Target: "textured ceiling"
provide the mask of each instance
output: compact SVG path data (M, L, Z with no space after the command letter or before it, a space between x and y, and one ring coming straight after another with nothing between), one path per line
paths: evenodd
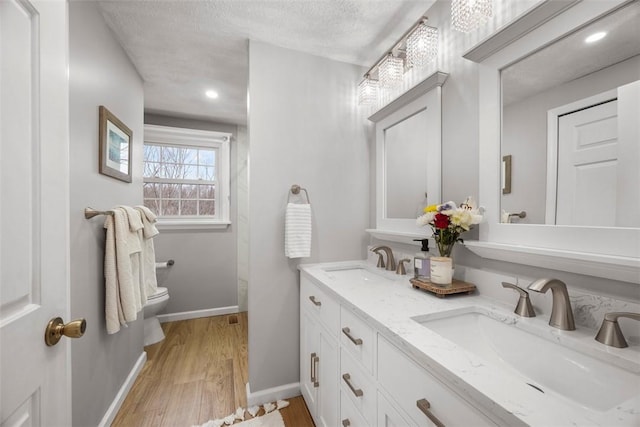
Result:
M248 40L254 40L354 64L370 66L413 24L422 16L435 0L410 1L402 0L232 0L166 1L157 0L113 1L99 0L100 8L106 21L145 81L145 111L184 117L202 118L222 122L244 124L247 118ZM217 90L220 96L217 100L206 99L204 92L209 88Z
M502 71L503 103L507 105L605 68L640 54L640 2L636 1L629 5L588 25L566 37L510 66ZM587 36L600 31L607 32L607 37L593 44L588 44L583 41Z

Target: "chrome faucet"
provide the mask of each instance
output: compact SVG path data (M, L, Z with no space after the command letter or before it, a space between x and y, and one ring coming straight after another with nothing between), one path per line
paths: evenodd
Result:
M606 313L600 329L595 338L597 341L609 346L612 346L618 348L623 348L628 347L628 345L621 330L617 320L620 317L629 318L640 321L640 313L620 312L614 312L610 313Z
M406 270L404 266L405 261L407 263L412 261L408 258L405 258L401 260L398 263L396 270L396 274L401 275L406 275Z
M520 296L516 307L514 312L520 316L525 317L535 317L536 315L533 307L530 300L528 292L517 286L513 284L505 282L502 282L502 287L512 289L518 292Z
M532 282L527 289L540 293L544 293L551 289L552 293L552 308L549 325L562 330L575 330L575 323L569 297L565 283L557 279L549 278L543 278Z
M396 269L396 266L392 250L387 246L376 246L371 249L371 251L379 255L378 267L385 267L385 263L382 259L380 251L384 251L387 255L386 264L386 270L393 271Z

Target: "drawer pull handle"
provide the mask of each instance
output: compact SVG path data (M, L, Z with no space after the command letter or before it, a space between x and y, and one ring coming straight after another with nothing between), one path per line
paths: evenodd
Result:
M351 424L349 420L350 419L346 419L342 420L342 426L345 427L349 427Z
M350 378L351 380L350 374L346 373L341 376L347 385L357 398L358 397L362 397L364 392L360 389L356 389L351 383Z
M350 333L350 328L346 327L344 328L342 328L342 332L356 345L361 345L363 344L363 340L360 338L354 338Z
M319 358L316 353L311 353L311 381L313 384L314 388L318 388L319 384L317 376L317 363L319 362Z
M434 423L436 427L445 427L444 425L430 410L431 406L428 400L424 399L421 399L417 401L417 407Z
M309 300L315 305L317 306L321 306L321 302L317 300L316 301L316 297L312 295L313 296L309 296Z

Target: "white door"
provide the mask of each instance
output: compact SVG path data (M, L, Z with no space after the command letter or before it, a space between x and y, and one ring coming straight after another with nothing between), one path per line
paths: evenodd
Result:
M558 119L558 171L556 225L615 226L617 200L618 154L618 103L616 99L608 102L580 110L563 116Z
M60 316L68 321L69 250L68 244L68 39L67 3L61 0L0 0L0 347L0 425L5 426L66 426L71 425L69 361L69 339L63 338L57 346L47 347L44 340L45 328L50 319Z

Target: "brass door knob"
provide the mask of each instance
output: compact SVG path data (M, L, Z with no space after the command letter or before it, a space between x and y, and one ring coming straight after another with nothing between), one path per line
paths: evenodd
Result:
M58 342L62 336L66 336L70 338L78 338L83 336L86 330L86 319L78 319L65 324L59 316L55 318L50 320L45 331L45 342L47 346L52 346L58 343Z

